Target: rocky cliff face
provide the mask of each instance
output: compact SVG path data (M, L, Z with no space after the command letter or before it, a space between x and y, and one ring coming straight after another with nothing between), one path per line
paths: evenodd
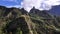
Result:
M41 11L37 9L33 8L31 10L29 13L25 10L22 8L23 9L13 8L15 7L11 8L7 8L3 6L0 6L0 34L60 34L60 17L49 14L48 12L44 10L45 11Z

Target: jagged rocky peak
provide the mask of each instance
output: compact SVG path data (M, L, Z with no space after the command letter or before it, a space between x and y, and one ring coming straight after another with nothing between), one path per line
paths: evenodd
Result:
M42 10L42 11L38 9L37 10L34 6L30 11L30 13L42 13L40 12L47 13L45 12L49 10Z
M30 13L37 13L37 10L39 12L41 10L39 10L34 7L30 10L29 14Z
M29 14L41 16L39 17L50 18L51 18L51 15L50 15L48 10L42 10L44 11L39 10L34 7L30 10Z

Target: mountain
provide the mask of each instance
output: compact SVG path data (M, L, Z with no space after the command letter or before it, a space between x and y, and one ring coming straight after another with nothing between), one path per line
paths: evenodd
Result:
M54 15L60 16L60 5L56 6L53 6L49 13L50 13Z
M45 10L41 11L37 9L35 9L34 7L30 10L29 14L25 9L24 11L24 8L21 9L13 7L12 8L8 8L3 6L0 6L0 34L60 34L60 17L52 15L47 11Z
M36 15L37 15L44 18L52 18L50 14L49 15L49 11L45 10L41 11L37 9L34 8L34 7L30 10L29 14Z

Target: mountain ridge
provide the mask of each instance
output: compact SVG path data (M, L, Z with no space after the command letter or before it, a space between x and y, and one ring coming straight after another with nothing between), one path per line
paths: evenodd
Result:
M0 26L1 24L0 29L0 34L60 34L60 17L49 14L48 11L44 11L46 10L42 11L38 10L39 9L32 8L29 13L25 10L24 9L23 7L22 9L16 8L8 8L1 6L0 9Z

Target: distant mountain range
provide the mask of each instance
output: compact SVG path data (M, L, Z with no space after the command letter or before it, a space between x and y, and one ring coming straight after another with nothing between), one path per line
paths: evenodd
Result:
M51 14L55 15L60 16L60 5L56 6L53 6L51 10L50 11Z

